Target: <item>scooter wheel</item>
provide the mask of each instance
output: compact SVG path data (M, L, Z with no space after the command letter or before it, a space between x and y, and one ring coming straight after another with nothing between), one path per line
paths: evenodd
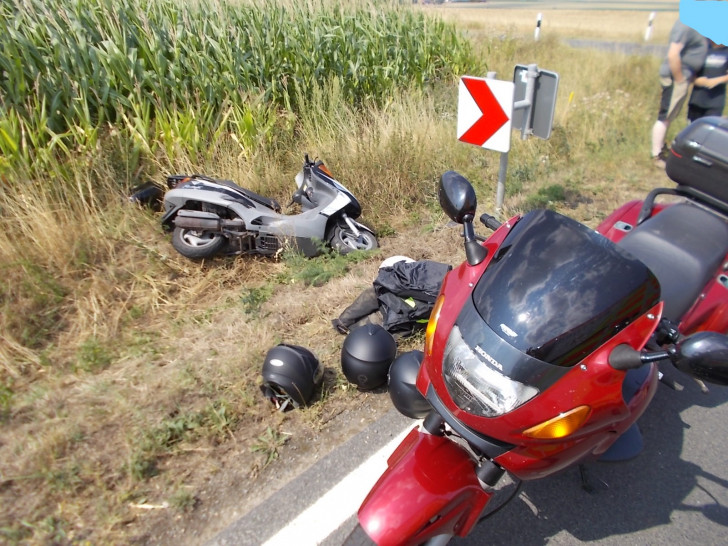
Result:
M372 250L378 248L378 242L373 232L363 228L359 228L360 238L349 228L343 228L339 225L335 226L329 239L331 247L338 252L343 255L347 254L356 250Z
M202 259L209 258L220 252L227 241L222 234L208 231L194 230L179 227L175 227L172 238L172 246L182 255L191 259Z

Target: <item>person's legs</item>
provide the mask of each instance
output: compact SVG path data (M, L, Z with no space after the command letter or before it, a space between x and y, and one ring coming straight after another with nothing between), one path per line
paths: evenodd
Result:
M670 79L662 78L660 80L662 90L657 119L652 129L651 142L651 157L658 158L665 144L665 138L669 124L667 117L670 107L672 92L672 82Z
M688 104L687 118L690 123L701 117L701 108L693 104Z
M659 158L665 143L665 137L667 132L668 126L664 121L657 120L653 126L652 131L652 145L651 156L655 159Z
M722 116L722 115L724 108L711 108L704 110L704 111L701 117L714 116L718 116L718 117Z
M686 81L680 83L674 84L670 78L660 78L660 82L662 86L662 92L659 111L657 120L653 126L652 133L652 139L651 156L657 162L661 161L660 155L664 148L666 135L670 124L676 118L687 98L688 82ZM659 166L664 166L664 161L659 164Z
M687 80L680 83L676 83L672 85L672 90L668 109L666 117L667 126L677 117L681 110L683 105L686 101L688 94L689 82L688 84Z

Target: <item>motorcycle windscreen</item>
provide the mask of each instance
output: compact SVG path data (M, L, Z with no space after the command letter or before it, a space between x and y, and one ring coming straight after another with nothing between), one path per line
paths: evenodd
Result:
M473 303L480 316L497 335L523 353L548 363L566 367L573 366L656 304L660 298L659 283L650 270L641 262L597 232L572 219L549 210L536 210L525 215L510 231L480 279L473 293Z

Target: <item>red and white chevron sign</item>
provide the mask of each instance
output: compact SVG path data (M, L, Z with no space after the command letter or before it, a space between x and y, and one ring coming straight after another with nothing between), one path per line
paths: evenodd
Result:
M460 81L458 101L457 138L461 141L504 153L508 152L510 148L511 122L513 107L514 86L513 82L467 76L463 76Z

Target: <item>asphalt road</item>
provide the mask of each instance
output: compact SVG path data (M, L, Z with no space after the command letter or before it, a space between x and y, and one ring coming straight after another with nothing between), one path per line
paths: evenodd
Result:
M455 539L450 543L461 546L518 544L523 546L592 544L603 545L646 544L723 545L728 543L728 438L726 434L728 419L728 388L711 386L709 394L703 394L691 378L667 367L666 376L683 384L678 392L661 383L653 402L639 423L645 440L645 448L637 458L621 463L590 463L586 466L588 479L593 488L591 494L583 489L579 472L575 467L553 477L525 484L519 496L502 510L478 526L468 537ZM213 539L209 546L263 544L272 539L271 544L281 543L339 545L356 523L353 513L336 528L321 536L307 532L305 526L294 530L295 541L286 538L286 527L303 512L343 480L373 453L414 423L393 410L281 489ZM311 514L309 523L317 532L328 524L325 508L323 513ZM368 485L347 492L357 506L368 490ZM373 485L380 470L367 477Z
M626 54L627 55L651 55L660 57L664 57L667 52L667 45L659 44L642 44L628 43L610 42L595 40L575 39L571 39L566 41L571 46L576 48L591 49L596 49L600 51Z
M675 0L554 0L520 0L516 1L502 0L489 0L485 2L469 2L462 0L450 0L453 6L460 8L479 9L527 9L532 10L555 9L586 10L633 11L649 12L674 11L679 10L679 2ZM417 0L420 4L427 3L427 0ZM435 0L430 0L430 3L436 3Z
M703 394L692 379L664 365L665 373L685 385L681 392L661 384L654 399L639 423L645 442L644 450L636 459L622 463L592 463L587 466L588 475L595 492L589 494L582 488L578 471L574 468L554 477L525 484L521 495L503 510L482 524L466 539L452 541L458 545L511 545L515 543L523 546L588 544L603 545L645 544L722 545L728 544L728 395L728 387L711 386L709 394Z
M263 501L211 540L207 546L257 545L266 543L275 544L307 545L321 543L331 546L341 543L355 525L355 513L359 505L384 469L389 451L380 448L394 441L402 432L414 426L415 422L399 414L394 408L389 413L359 433ZM288 526L313 506L341 484L376 452L381 452L383 457L378 467L364 474L365 483L354 485L348 490L343 491L344 498L329 502L323 507L324 517L316 513L304 518L302 527L294 528L292 533L286 532ZM342 508L342 502L349 505L346 513L336 521L326 518L327 513ZM294 540L288 541L288 534L294 535ZM380 395L388 397L387 392Z

